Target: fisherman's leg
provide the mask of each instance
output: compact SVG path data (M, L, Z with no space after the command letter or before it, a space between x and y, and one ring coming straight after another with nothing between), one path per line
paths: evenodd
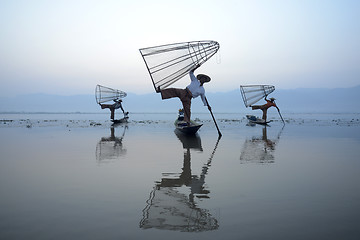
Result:
M100 104L101 108L103 109L107 108L111 108L113 106L109 104Z
M110 108L111 114L110 118L113 120L114 120L115 110L114 108Z
M173 88L167 88L169 89L165 89L161 90L161 95L162 99L167 99L177 97L181 98L182 92L185 90L181 89Z
M191 99L189 98L185 99L182 99L182 101L184 112L184 121L188 123L189 124L190 124L191 110Z
M263 113L262 119L266 121L267 117L267 109L262 109Z
M183 91L180 91L180 95L179 97L183 105L184 113L184 121L188 123L188 125L190 125L191 113L191 103L192 97L191 92L187 89L180 89Z

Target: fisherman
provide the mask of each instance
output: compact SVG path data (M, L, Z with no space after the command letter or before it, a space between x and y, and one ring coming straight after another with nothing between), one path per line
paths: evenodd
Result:
M263 114L262 118L265 122L267 119L267 110L271 107L276 107L278 111L280 111L278 107L277 106L274 101L277 99L273 98L270 98L270 100L268 100L265 96L265 99L267 103L263 105L259 105L249 106L252 107L252 110L259 109L261 109L263 112Z
M205 106L209 107L208 108L211 112L211 108L207 102L205 96L205 90L203 84L210 81L212 79L208 76L203 74L198 74L195 78L194 71L201 65L197 65L194 69L191 70L189 74L190 76L191 82L185 89L173 88L169 88L161 90L159 86L156 92L161 93L162 100L177 97L180 99L183 105L184 113L184 122L190 127L191 107L191 102L192 98L196 98L196 97L200 96Z
M122 100L120 99L116 99L112 101L114 101L114 104L100 104L100 105L102 109L109 108L111 112L111 117L110 115L111 120L113 120L114 122L115 110L120 108L122 111L124 115L125 118L127 116L129 112L125 112L121 103L122 103Z

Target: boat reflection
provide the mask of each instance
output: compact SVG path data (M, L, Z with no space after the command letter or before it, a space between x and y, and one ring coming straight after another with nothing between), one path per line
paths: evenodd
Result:
M189 150L191 149L199 151L203 151L203 149L201 143L201 139L198 133L191 135L184 134L177 130L174 131L175 134L182 144L183 145L183 149Z
M240 156L240 163L251 163L270 164L275 162L274 151L275 153L275 148L278 143L280 139L280 136L284 127L280 130L276 138L270 139L268 138L267 129L267 126L262 127L262 136L254 136L250 139L246 139Z
M102 137L100 141L97 143L96 150L96 158L97 162L101 163L105 163L113 161L117 159L121 156L126 154L126 150L123 146L123 140L125 133L126 129L128 129L128 125L123 125L125 126L120 126L116 127L114 126L110 127L110 136L108 137ZM115 134L115 128L119 128L122 127L123 129L122 134L119 138Z
M163 174L161 181L157 182L150 194L149 199L146 201L147 205L143 210L143 217L140 223L140 228L146 229L153 228L165 230L170 230L186 232L195 232L208 231L218 229L219 225L217 220L212 215L209 210L199 207L195 199L200 199L209 198L210 191L205 187L205 177L211 165L211 162L217 147L218 141L207 163L202 168L200 175L192 174L191 165L191 150L203 151L199 134L188 136L175 132L176 135L183 145L184 155L183 167L180 173Z

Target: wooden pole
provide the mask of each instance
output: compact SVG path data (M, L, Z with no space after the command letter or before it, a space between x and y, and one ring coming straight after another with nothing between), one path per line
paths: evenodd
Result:
M222 135L219 129L214 116L211 110L210 111L211 108L208 102L206 96L205 98L209 111L211 114L213 120L217 129L219 135L219 139Z
M277 109L281 119L282 119L283 124L285 124L285 122L282 116L278 107L277 108ZM273 102L276 104L275 101ZM276 105L276 106L277 106L278 105Z
M285 122L281 114L279 109L278 108L278 112L284 124L285 124Z

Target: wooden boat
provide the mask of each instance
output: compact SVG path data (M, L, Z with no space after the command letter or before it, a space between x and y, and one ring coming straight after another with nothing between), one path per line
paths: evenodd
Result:
M189 126L184 120L184 113L182 109L180 109L179 112L178 118L176 119L174 123L176 130L177 130L185 134L190 134L188 135L194 134L198 131L203 124L200 124L196 122L191 120Z
M120 119L116 119L112 120L114 126L116 124L126 123L129 118L127 115L126 116Z
M246 115L246 116L249 121L249 122L262 125L266 125L272 121L270 120L271 121L266 121L263 119L257 117L253 115Z

